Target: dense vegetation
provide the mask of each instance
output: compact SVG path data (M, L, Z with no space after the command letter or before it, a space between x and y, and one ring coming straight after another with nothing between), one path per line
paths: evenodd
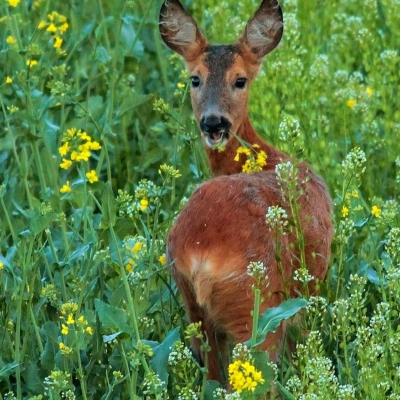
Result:
M63 2L2 0L0 4L0 255L0 399L140 399L255 398L257 391L246 390L228 394L205 380L205 373L188 352L188 337L197 329L187 326L186 315L165 261L165 240L169 226L197 184L211 177L188 100L188 76L181 61L162 44L158 30L159 0L110 1L92 0ZM321 286L321 296L308 298L301 326L292 328L290 334L298 343L296 350L285 346L277 366L268 365L271 376L264 375L264 381L274 379L283 399L400 399L400 217L400 92L400 2L396 0L338 0L330 3L316 0L288 0L283 3L285 26L283 43L268 57L251 89L250 114L258 133L275 146L308 161L325 178L334 201L335 236L328 278ZM258 5L258 0L228 1L192 0L185 3L212 42L233 42ZM239 360L247 348L235 348L231 370L232 379L252 368ZM260 390L261 378L253 373L253 380Z

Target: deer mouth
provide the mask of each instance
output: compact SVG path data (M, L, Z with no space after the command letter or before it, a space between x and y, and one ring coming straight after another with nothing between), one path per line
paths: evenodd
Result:
M228 141L229 139L229 131L221 130L222 131L212 132L203 132L207 146L211 148L217 148L224 147Z

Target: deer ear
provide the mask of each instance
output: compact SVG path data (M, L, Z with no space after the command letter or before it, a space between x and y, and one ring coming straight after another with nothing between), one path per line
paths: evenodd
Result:
M203 51L207 44L207 43L193 18L187 14L180 2L177 0L165 0L161 8L159 18L159 29L163 40L171 49L181 55L186 61L190 61L194 59Z
M281 8L276 0L264 0L253 16L248 22L244 32L238 40L237 43L240 49L246 53L249 53L255 57L259 63L263 57L274 49L279 43L283 34L283 17Z

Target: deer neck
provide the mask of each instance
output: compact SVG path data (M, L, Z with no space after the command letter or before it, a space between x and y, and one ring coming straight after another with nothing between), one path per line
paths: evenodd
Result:
M206 147L206 150L209 161L210 167L214 176L229 175L243 172L242 171L242 166L246 160L246 156L242 153L238 161L234 160L237 150L241 145L239 141L234 137L228 143L224 150L214 149ZM263 167L263 170L268 170L275 169L275 166L281 162L290 159L289 156L263 141L257 134L250 122L247 116L235 134L250 145L258 144L259 148L257 151L263 150L267 155L267 165Z

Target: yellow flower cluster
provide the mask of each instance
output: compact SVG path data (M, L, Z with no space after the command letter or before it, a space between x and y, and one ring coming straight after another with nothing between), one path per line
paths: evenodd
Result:
M61 333L64 335L68 335L69 331L71 325L76 325L83 332L93 335L93 328L89 326L88 321L82 316L76 319L75 315L78 309L78 305L73 302L67 302L62 305L60 310L61 314L60 318L66 322L61 324Z
M71 348L63 343L61 341L59 344L59 348L61 352L62 355L68 355L72 353L72 348Z
M228 369L229 375L229 382L238 394L245 390L249 391L254 392L258 384L265 382L260 371L257 371L255 367L247 361L237 360L230 364Z
M61 156L65 156L69 155L69 158L63 157L60 167L63 169L68 169L74 162L87 161L91 155L91 151L101 149L101 145L97 141L93 141L91 137L85 132L73 128L67 130L63 135L61 148L59 147L58 151ZM95 170L92 170L85 175L90 183L98 182L98 177ZM60 189L60 193L67 193L72 190L69 181Z
M344 218L348 216L350 212L350 203L352 198L358 199L359 197L358 191L357 190L353 190L350 194L350 192L346 193L345 198L347 205L345 204L343 204L341 211L342 217ZM360 210L360 207L357 207L353 210Z
M254 144L250 147L252 148L241 146L236 150L236 154L234 158L234 161L238 162L240 158L240 154L246 154L247 158L246 162L242 166L242 172L249 173L261 171L266 164L267 166L267 154L262 150L257 151L254 149L260 149L260 145Z
M141 242L137 241L134 245L135 246L129 247L128 245L125 247L128 253L128 262L126 266L126 269L128 273L132 273L134 268L137 264L138 263L134 260L138 258L139 253L142 249L143 245Z
M66 17L60 14L55 11L51 12L53 13L48 14L48 21L41 21L37 27L42 30L44 29L52 35L53 39L53 47L58 50L62 47L63 40L61 37L67 30L69 27Z

